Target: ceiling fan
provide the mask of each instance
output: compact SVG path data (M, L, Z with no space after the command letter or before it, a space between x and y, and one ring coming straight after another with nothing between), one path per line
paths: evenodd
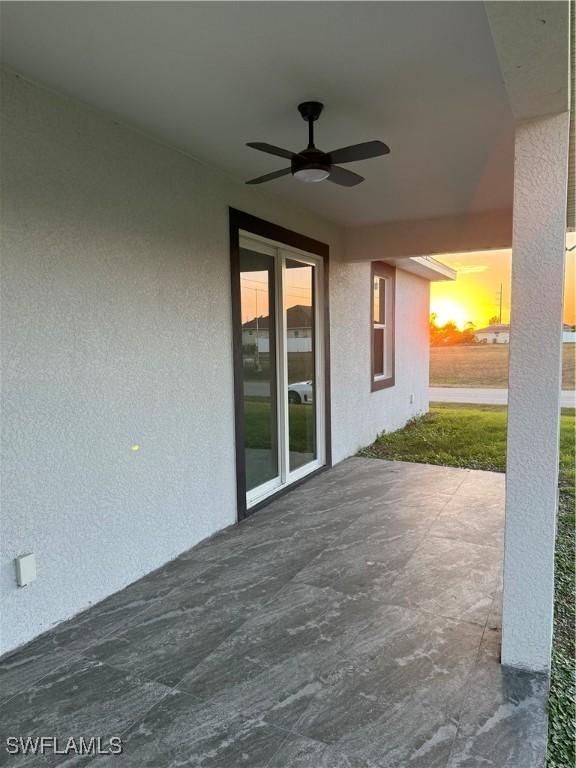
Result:
M326 180L342 186L351 187L360 183L365 179L356 173L340 167L336 164L359 161L387 154L391 151L382 141L371 141L342 148L329 152L323 152L314 146L314 123L319 117L323 109L323 103L310 101L299 104L298 109L303 119L308 123L309 139L307 148L297 153L286 150L267 143L257 142L248 142L247 146L291 161L291 166L247 181L246 184L258 184L276 179L289 174L305 182L318 182Z

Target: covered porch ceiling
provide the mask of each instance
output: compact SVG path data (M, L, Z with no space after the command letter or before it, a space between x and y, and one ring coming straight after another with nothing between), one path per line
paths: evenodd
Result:
M561 66L568 49L561 23L567 3L393 2L155 3L4 3L2 62L30 78L102 110L242 181L284 167L286 161L246 148L247 141L265 141L297 151L306 145L306 127L295 107L303 100L321 100L326 106L317 128L317 144L325 150L378 138L390 145L391 155L346 166L364 175L367 181L353 189L327 184L305 185L289 176L267 184L265 189L342 226L370 230L380 240L380 227L418 221L423 224L417 232L453 230L460 234L456 249L462 249L462 220L480 222L464 229L464 239L474 232L470 248L486 247L486 223L495 215L496 247L508 244L513 185L514 110L519 117L567 108L567 69ZM446 237L440 236L437 248L425 243L406 255L446 251ZM540 57L539 78L519 76L525 62L534 70L535 49ZM517 35L514 22L520 12L525 20ZM448 223L430 228L429 221Z

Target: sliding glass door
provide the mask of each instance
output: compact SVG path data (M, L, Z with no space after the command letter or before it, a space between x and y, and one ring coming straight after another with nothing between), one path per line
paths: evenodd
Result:
M242 326L242 395L244 458L247 508L255 505L280 488L291 483L324 464L323 384L322 315L321 307L322 281L321 260L317 257L287 248L280 244L240 233L240 311Z

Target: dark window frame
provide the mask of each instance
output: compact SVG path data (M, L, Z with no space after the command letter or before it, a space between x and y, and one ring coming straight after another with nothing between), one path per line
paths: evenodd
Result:
M331 430L329 304L329 245L233 208L229 208L229 224L231 279L233 359L234 381L235 443L237 498L237 519L240 521L311 478L324 471L332 465L331 445ZM254 234L321 257L323 261L324 311L323 315L324 335L324 387L325 465L319 468L297 481L281 488L260 503L247 509L246 498L244 435L245 428L243 408L237 406L242 402L243 392L242 361L242 336L240 290L240 231Z
M377 391L395 386L395 341L396 331L395 316L396 294L396 267L382 262L372 262L370 284L370 356L371 392ZM386 332L389 337L392 348L391 355L391 374L385 378L376 378L374 358L374 282L376 277L384 278L389 281L389 289L386 298L386 309L390 323L390 330L386 322Z

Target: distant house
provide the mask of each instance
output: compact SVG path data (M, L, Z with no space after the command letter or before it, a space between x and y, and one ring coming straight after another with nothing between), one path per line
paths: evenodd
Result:
M509 344L510 326L507 324L496 324L475 330L474 336L477 343L505 344ZM564 324L562 340L565 343L576 343L576 326L572 325Z
M505 344L509 343L510 326L507 324L495 324L475 330L474 337L477 343Z
M287 352L312 352L312 327L311 306L296 305L287 309L286 313L287 329ZM269 316L260 316L242 324L242 344L257 347L260 354L269 353Z

